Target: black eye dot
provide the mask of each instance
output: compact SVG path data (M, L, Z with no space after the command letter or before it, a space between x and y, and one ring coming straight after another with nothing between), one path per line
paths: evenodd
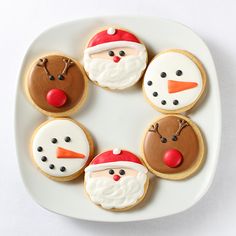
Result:
M61 172L64 172L66 169L63 165L60 169Z
M51 80L55 80L54 76L53 75L49 75L49 79Z
M43 150L43 149L40 145L37 149L38 152L42 152Z
M149 86L153 85L152 84L152 81L148 81L147 84Z
M166 105L166 101L164 100L162 100L161 103L162 105Z
M112 169L110 169L109 172L110 175L113 175L114 174L114 170Z
M72 139L68 136L67 137L66 136L64 140L66 141L64 142L70 142L71 140Z
M57 143L57 139L56 138L52 138L51 142L54 144Z
M46 156L42 156L41 159L44 163L45 162L47 161L47 157Z
M153 96L156 97L158 96L158 93L157 92L153 92Z
M172 136L172 141L177 141L177 136L175 135Z
M120 175L125 175L125 170L121 169L119 172Z
M183 73L181 70L177 70L176 73L177 76L181 76Z
M60 80L64 80L64 76L61 74L59 75L58 76L59 81Z
M174 105L178 105L179 103L179 101L178 100L174 100L173 103Z
M113 51L109 51L108 54L110 56L114 56L115 55Z
M164 78L168 75L164 72L161 72L160 76L163 78Z
M161 140L162 143L166 143L167 141L168 140L164 137L162 137Z
M122 50L120 51L119 52L120 57L121 56L125 56L125 52Z
M55 166L52 164L50 164L49 167L50 169L54 169Z

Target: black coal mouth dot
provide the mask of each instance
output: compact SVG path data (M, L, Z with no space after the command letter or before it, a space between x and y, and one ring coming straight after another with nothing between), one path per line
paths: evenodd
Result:
M153 92L153 96L156 97L158 96L158 94L155 90L155 92Z
M43 150L42 146L38 146L37 149L38 152L42 152Z
M161 103L162 105L166 105L167 104L166 100L162 100Z
M54 164L50 164L49 167L50 169L54 169L55 168Z
M180 104L179 103L179 102L176 98L174 101L173 99L173 104L176 105Z
M46 162L47 161L47 157L46 156L42 156L41 159L42 162Z

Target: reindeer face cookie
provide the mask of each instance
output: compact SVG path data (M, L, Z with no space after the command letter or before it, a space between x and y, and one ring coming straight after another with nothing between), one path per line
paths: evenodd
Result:
M114 149L114 150L104 152L95 157L90 164L85 170L85 187L86 191L90 198L95 204L99 205L105 209L118 211L127 210L136 205L142 200L146 193L148 186L149 179L148 179L146 167L143 165L138 157L130 152L124 150Z
M180 115L170 115L162 117L152 124L148 129L145 135L143 142L143 152L144 160L150 170L156 175L163 178L170 179L183 179L191 175L197 171L203 161L204 153L204 145L202 136L200 131L196 125L192 121L185 117Z
M206 74L204 69L199 60L190 53L186 51L176 49L162 52L155 57L151 62L148 67L145 74L143 84L143 91L145 96L148 100L155 108L161 112L166 113L178 113L183 112L192 108L197 102L199 100L205 89L206 81Z
M30 99L35 106L43 113L47 115L54 116L66 115L70 113L75 112L82 102L86 94L86 78L81 67L76 62L69 58L64 56L56 55L50 55L38 59L33 65L30 70L27 77L26 84L26 89Z
M67 181L75 178L79 176L82 172L84 167L87 163L89 159L93 152L93 147L91 139L88 134L86 130L80 126L80 124L70 119L64 118L59 118L53 120L47 121L41 125L35 130L32 138L31 147L32 157L34 162L41 171L46 175L51 178L55 180L62 181Z
M94 35L89 42L87 47L84 52L84 67L87 73L89 78L98 85L106 88L113 89L118 89L118 90L127 88L135 84L141 77L143 72L146 67L147 61L147 52L145 47L136 36L129 32L121 29L109 28L109 29L101 31Z

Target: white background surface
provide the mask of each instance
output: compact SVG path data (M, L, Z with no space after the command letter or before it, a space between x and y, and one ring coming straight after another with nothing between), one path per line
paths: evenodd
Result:
M236 217L236 170L236 151L235 138L236 125L235 121L236 111L235 93L236 83L236 29L235 25L236 19L236 2L232 0L216 1L193 1L185 0L173 1L167 0L159 1L155 0L131 1L124 0L114 1L110 0L90 1L62 1L58 0L52 1L5 1L0 4L0 66L2 83L0 97L2 104L0 119L0 157L2 162L0 170L0 235L114 235L197 235L236 235L235 221ZM53 25L78 18L97 15L113 15L111 14L153 15L176 20L190 27L203 38L208 45L214 58L220 82L223 118L223 132L220 159L214 182L206 196L196 205L186 212L161 219L143 222L120 224L104 224L74 220L48 212L37 205L27 193L20 176L15 151L13 126L14 96L18 74L22 59L29 45L38 34Z

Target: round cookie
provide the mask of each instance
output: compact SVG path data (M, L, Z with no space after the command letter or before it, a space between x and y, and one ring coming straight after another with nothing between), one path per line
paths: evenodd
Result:
M65 118L59 118L47 121L42 124L34 131L31 142L31 149L33 161L42 172L48 177L58 181L68 181L73 179L77 177L82 173L84 168L90 160L90 158L93 154L93 143L91 138L86 130L77 122L71 119Z
M141 77L146 67L147 63L147 51L143 43L133 34L123 29L113 28L112 27L101 31L94 35L90 40L84 52L84 67L87 74L91 81L102 87L111 89L120 90L130 87L136 83Z
M149 181L148 172L147 168L145 167L137 156L130 152L125 150L120 150L116 148L116 149L104 152L96 156L92 161L89 166L85 168L85 189L91 200L91 201L105 209L109 210L118 211L122 211L127 210L133 207L139 203L144 197L147 191Z
M187 178L196 172L200 167L204 159L204 143L202 135L198 127L189 119L181 115L167 115L161 117L151 125L146 132L142 145L143 159L150 171L159 177L176 180Z
M71 59L65 56L59 55L47 55L36 60L31 67L27 75L25 85L27 94L30 100L39 110L41 112L49 116L54 116L54 117L67 115L77 111L77 110L84 100L87 93L87 79L82 67L78 63Z
M148 101L159 111L163 113L180 113L186 111L190 109L197 103L204 91L206 86L206 73L202 65L198 59L190 53L186 51L178 49L173 49L159 53L150 63L147 69L144 77L143 86L143 92Z

